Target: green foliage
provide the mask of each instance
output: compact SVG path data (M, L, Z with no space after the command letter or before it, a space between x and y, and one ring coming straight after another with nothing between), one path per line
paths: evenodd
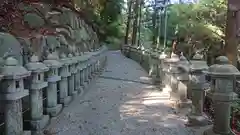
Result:
M197 42L201 42L207 44L215 44L220 42L224 38L225 34L224 35L225 26L226 12L227 8L226 4L226 0L200 0L199 3L195 3L187 4L186 3L180 4L175 4L171 5L169 9L169 13L168 34L171 36L175 35L174 34L176 25L178 25L179 29L179 37L183 37L186 40L192 39L191 40L192 43Z

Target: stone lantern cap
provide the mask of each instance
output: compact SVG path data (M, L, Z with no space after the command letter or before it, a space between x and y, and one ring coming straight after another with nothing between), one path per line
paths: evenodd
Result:
M58 57L54 56L53 54L49 54L46 61L45 59L43 62L47 67L52 68L60 68L62 65L63 64L58 61L59 60Z
M63 52L60 56L61 59L59 60L63 65L67 66L71 64L71 61L69 61L64 53Z
M190 72L194 73L199 72L205 71L208 70L209 67L208 66L206 62L207 61L202 61L194 60L189 62L191 63L190 66Z
M38 56L34 55L30 58L30 63L26 64L26 66L25 67L32 72L39 73L48 71L49 69L46 65L40 62L39 61Z
M210 66L208 71L203 71L207 74L208 74L213 77L229 77L236 76L236 77L240 76L240 73L238 69L234 66L230 64L229 63L228 58L224 56L221 56L216 59L219 64L215 64L211 66Z
M1 74L5 77L2 79L18 79L23 78L29 76L30 76L31 72L25 69L23 66L19 65L18 61L14 58L12 57L8 57L5 61L4 65L0 70Z

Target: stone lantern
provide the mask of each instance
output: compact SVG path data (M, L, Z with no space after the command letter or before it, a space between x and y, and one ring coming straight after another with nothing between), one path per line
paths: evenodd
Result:
M52 117L57 116L59 112L60 112L62 108L62 104L57 104L57 86L57 82L61 80L61 76L58 75L58 69L63 65L57 60L59 60L57 56L54 56L54 55L50 53L47 57L47 60L44 60L43 62L48 68L49 66L49 70L46 75L47 76L48 86L46 91L47 99L45 111L48 114Z
M164 70L163 72L164 68L164 59L168 56L164 53L166 52L162 52L159 57L160 62L159 71L160 76L159 74L160 78L160 86L161 88L164 87L163 80L165 77Z
M234 86L233 82L234 82L235 77L239 77L240 73L237 68L230 64L228 60L226 56L221 56L217 58L217 62L221 64L215 66L214 69L204 72L210 76L215 79L215 89L210 94L213 101L214 107L214 122L213 127L204 131L204 135L222 135L229 134L232 132L230 128L230 123L231 103L236 100L237 100L237 95L234 91L233 93Z
M89 54L88 68L88 77L90 81L93 79L93 73L92 75L93 71L92 68L95 60L93 59L95 59L94 54L95 53L90 53L92 54Z
M71 101L72 101L72 97L70 95L69 97L68 88L68 77L72 76L71 75L71 73L69 71L69 66L71 63L72 62L67 59L65 54L64 53L60 55L60 62L63 64L61 68L60 69L59 74L61 77L61 79L59 83L60 95L60 103L64 105L64 106L68 106Z
M166 70L167 75L167 79L170 79L167 81L170 86L171 91L170 94L170 98L171 100L175 100L178 99L177 92L178 82L177 77L179 73L180 75L180 69L179 71L178 65L180 60L178 56L179 55L173 54L172 53L172 57L170 59L166 59L165 61L168 65L169 64L167 71Z
M207 88L205 77L204 71L208 70L208 66L206 62L194 57L194 60L191 61L190 70L190 82L188 92L190 99L192 99L192 108L191 112L188 116L189 125L194 126L204 126L208 124L208 120L206 116L204 115L203 110L203 106L205 94L205 91Z
M82 55L80 59L80 85L84 88L82 89L87 89L88 84L85 82L86 76L86 67L87 69L86 63L87 59L86 55Z
M88 75L89 83L91 81L93 77L92 74L92 68L94 60L94 58L93 54L89 54L89 58L87 64L88 62Z
M3 76L0 87L0 99L4 109L2 110L4 113L4 125L5 131L4 131L6 135L17 135L28 134L30 135L30 132L23 132L23 124L22 107L22 103L21 99L24 97L29 95L29 91L25 89L24 88L24 78L30 76L30 72L25 69L24 67L20 66L18 62L15 58L11 57L8 57L5 61L4 65L5 66L1 67L0 71Z
M84 69L85 73L85 81L88 85L90 82L90 76L89 78L90 74L90 71L89 66L90 68L90 64L89 61L90 63L90 58L91 58L89 54L87 54L86 57L87 58L85 62L86 68Z
M77 51L75 54L76 63L77 62L75 66L76 67L75 82L75 89L79 92L77 93L82 94L83 93L83 89L81 85L81 81L80 83L81 79L81 74L80 76L81 72L81 57L79 53Z
M158 83L160 79L159 74L159 68L158 70L159 66L158 56L157 58L158 54L156 52L152 52L150 56L150 67L149 74L152 78L154 84Z
M31 82L30 85L30 92L29 90L30 96L30 106L31 120L30 124L32 129L35 131L39 131L45 127L48 124L49 120L49 116L47 115L43 115L43 94L42 89L47 87L48 86L48 82L45 82L44 79L44 73L48 71L49 69L46 65L40 62L39 61L38 56L34 55L33 55L30 60L30 63L27 64L26 67L28 70L32 72L32 73L31 77L29 81Z
M75 90L75 74L77 73L76 66L77 61L74 59L72 54L69 54L68 56L68 60L71 64L69 66L69 71L71 74L71 76L69 76L68 81L68 88L69 96L73 96L71 97L76 98L78 92Z
M186 63L183 63L178 65L178 73L177 71L175 76L177 79L177 91L175 94L173 91L174 98L178 97L177 98L177 106L181 108L186 107L190 107L192 102L187 97L187 93L189 81L189 65L186 65Z

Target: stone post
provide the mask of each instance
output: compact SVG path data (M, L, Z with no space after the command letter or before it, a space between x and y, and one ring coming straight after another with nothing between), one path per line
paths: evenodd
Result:
M187 98L187 94L189 83L189 74L190 70L189 66L190 66L189 62L182 54L179 59L180 59L180 60L178 64L178 70L180 71L177 77L178 83L178 93L177 95L179 96L178 105L180 108L185 107L190 107L191 105L191 101Z
M81 66L81 55L80 57L78 51L76 54L75 52L75 56L77 63L76 62L76 67L77 73L75 75L75 88L78 92L78 94L83 94L83 87L81 85L81 69L82 71Z
M81 67L81 86L83 86L85 90L86 89L88 88L88 84L86 79L87 73L87 61L88 57L85 55L84 55L80 58L82 58Z
M67 107L72 100L72 98L73 97L69 96L68 89L68 77L72 76L71 75L71 73L69 71L69 66L71 63L72 62L67 59L65 54L63 54L65 53L61 54L60 59L61 57L60 62L63 64L61 68L60 67L59 75L61 76L61 80L59 81L60 97L60 103L64 105L63 106Z
M95 56L95 59L93 67L93 71L95 76L98 75L97 67L99 55L99 51L95 54L94 58Z
M76 74L75 72L74 76L75 84L74 82L75 85L75 90L79 93L77 94L81 94L83 91L83 90L80 84L80 69L79 71L80 67L80 57L78 52L77 53L76 51L75 56L74 58L76 62L75 65Z
M179 68L178 66L180 61L179 57L175 54L173 54L171 58L167 60L167 62L169 65L169 67L167 73L170 76L168 76L170 80L169 82L170 84L170 90L171 88L170 95L170 99L176 101L180 100L179 99L178 92L178 82L177 77L179 76L180 72Z
M160 79L159 75L159 71L158 67L159 63L157 55L155 52L152 52L150 56L150 67L151 67L149 71L149 75L150 75L152 79L154 84L157 84L158 83Z
M92 69L92 68L94 61L94 56L90 54L90 58L88 64L88 77L90 82L93 78L92 74L93 76L92 72L93 74Z
M189 69L188 65L184 65L180 64L178 68L179 72L180 71L177 77L178 84L177 85L177 94L178 98L177 102L177 106L181 108L190 107L191 107L192 102L187 97L187 91L188 87L187 87L189 83Z
M203 135L224 135L233 134L230 127L230 123L231 103L235 100L237 100L238 95L234 92L233 91L233 84L235 77L239 77L240 75L240 74L237 68L230 64L229 63L228 58L224 56L219 56L217 59L218 63L221 63L213 68L215 68L216 69L210 71L206 71L206 74L210 75L211 77L215 79L216 83L215 89L211 94L212 100L213 98L214 110L214 122L213 127L208 129L204 131Z
M25 89L24 90L24 86L23 79L29 76L30 76L30 72L25 69L24 67L20 66L17 60L12 57L8 57L5 62L3 67L1 67L0 71L3 76L4 76L0 86L0 94L1 106L3 106L4 120L4 131L5 135L29 135L32 133L25 131L24 133L23 128L23 124L22 107L22 103L21 99L24 97L29 95L29 91Z
M49 69L47 66L40 62L37 56L33 55L30 60L30 63L27 64L26 67L28 70L32 72L31 78L29 78L30 84L30 92L29 90L30 96L30 115L31 113L30 120L30 125L32 130L38 133L39 132L49 123L49 115L43 115L43 94L42 89L47 87L48 85L48 83L44 81L44 73L50 70Z
M159 68L159 72L160 80L159 78L160 84L160 88L163 88L164 86L164 80L165 76L164 71L164 60L166 57L165 51L164 53L163 51L159 57L160 63Z
M85 61L86 65L85 74L85 81L88 85L90 82L90 57L91 59L90 55L87 55L87 60Z
M49 66L49 71L47 72L47 76L48 86L46 91L47 99L45 111L48 114L52 117L57 116L61 110L62 108L62 104L57 104L57 82L61 80L61 78L58 74L58 69L63 65L58 61L58 57L50 53L47 58L48 59L43 61L43 62L48 68Z
M95 66L96 70L95 68L97 74L101 73L100 72L100 65L101 53L99 53L97 57L96 68Z
M78 93L75 89L75 74L77 73L76 71L76 67L75 67L77 62L76 61L73 57L72 54L69 54L68 57L68 59L71 64L69 66L69 71L71 74L71 76L69 76L68 81L68 91L69 89L68 93L70 97L71 95L74 100L77 96L77 92Z
M208 70L207 62L199 60L195 58L193 58L197 60L191 60L190 71L191 72L190 79L190 84L189 86L191 90L192 108L191 112L188 116L188 121L190 126L204 126L208 124L208 118L204 115L203 111L203 107L205 95L205 83L206 85L205 74L202 72Z

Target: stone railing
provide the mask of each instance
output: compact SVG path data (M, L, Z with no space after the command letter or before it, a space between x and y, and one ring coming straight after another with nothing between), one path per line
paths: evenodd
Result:
M151 75L154 79L155 84L162 86L159 88L168 88L170 95L170 100L174 101L177 110L183 108L191 107L191 111L188 115L188 120L189 126L205 126L212 123L213 126L208 129L204 131L204 135L224 135L238 132L230 126L232 126L231 121L232 107L234 110L234 105L238 99L238 95L234 92L238 92L238 81L236 81L239 77L240 73L237 68L229 64L228 58L224 56L221 56L216 59L216 64L209 67L208 66L205 61L202 60L202 56L200 54L196 54L193 58L194 59L189 61L183 56L179 56L175 54L168 56L164 53L154 53L148 52L148 61L144 61L142 58L140 62L139 59L137 54L142 54L141 58L144 57L143 50L129 46L125 46L123 53L130 58L135 60L140 63L144 63L148 64L150 68L149 69L154 71ZM210 114L214 120L210 122L210 117L204 112L206 109Z
M45 61L40 62L37 56L33 55L27 65L21 66L15 58L9 57L4 60L4 65L0 69L0 76L1 80L0 85L1 114L0 129L1 135L41 134L42 130L50 121L51 117L57 116L63 108L67 106L76 98L81 98L80 95L87 91L88 87L92 81L102 70L106 64L107 60L106 53L107 48L104 46L95 52L84 53L81 57L78 53L65 55L66 54L61 54L60 58L50 53Z

